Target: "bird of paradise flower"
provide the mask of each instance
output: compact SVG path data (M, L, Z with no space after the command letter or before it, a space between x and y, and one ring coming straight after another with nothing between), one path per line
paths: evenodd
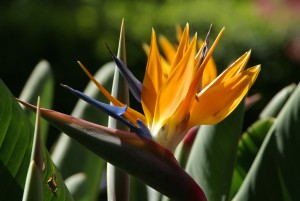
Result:
M194 126L206 124L215 124L221 121L229 115L237 106L246 94L256 79L260 69L260 65L245 69L245 67L250 56L250 50L239 58L214 80L208 80L205 72L212 72L204 69L212 68L212 54L224 31L223 27L209 51L207 38L196 51L197 33L190 41L189 28L188 23L183 31L177 50L165 38L161 40L162 47L166 56L167 61L162 57L159 51L154 30L152 32L151 42L148 54L148 60L143 83L139 82L129 70L126 65L111 52L113 58L122 74L126 80L135 99L141 103L144 114L126 106L108 93L93 77L79 61L79 63L84 71L103 93L115 106L107 105L90 98L78 91L64 85L68 89L81 98L99 108L105 112L123 122L138 134L148 138L151 138L166 148L173 152L190 128Z
M224 31L223 27L210 48L208 48L208 34L204 42L198 42L196 33L190 40L189 27L188 23L182 32L178 31L179 43L177 47L173 46L165 37L159 38L165 57L160 54L154 29L152 33L150 47L145 48L148 55L148 59L143 84L130 72L125 63L110 52L116 65L127 82L130 90L136 100L142 104L143 114L126 105L115 98L89 73L82 63L78 62L83 70L113 105L105 104L85 95L85 94L66 85L62 85L80 98L127 125L134 133L111 129L50 110L41 109L41 114L57 127L84 144L88 142L89 148L110 162L119 166L168 196L178 199L182 195L175 190L157 184L155 175L162 170L167 178L172 178L180 186L184 185L184 199L188 195L193 200L205 200L205 196L200 187L180 168L172 154L189 129L198 125L218 123L228 116L239 104L255 81L260 71L260 64L245 70L251 51L246 52L215 79L214 66L212 55ZM131 155L133 150L140 151L135 159L129 158L126 165L111 153L105 153L107 146L112 146L111 151ZM130 159L143 161L145 166L149 167L155 163L152 174L145 174L142 170L138 169L130 163ZM95 140L99 142L103 147L95 147ZM19 100L22 103L34 109L34 106ZM87 138L81 137L82 133L87 134ZM119 147L125 144L125 148ZM161 168L155 169L156 166Z

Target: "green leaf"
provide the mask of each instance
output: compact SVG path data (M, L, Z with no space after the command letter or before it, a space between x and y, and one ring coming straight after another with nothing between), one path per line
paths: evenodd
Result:
M85 174L86 178L85 180L79 180L82 182L86 182L86 184L81 184L77 183L72 184L68 181L68 185L87 186L85 193L82 189L80 196L77 191L76 194L77 200L95 200L98 195L98 190L101 177L107 162L97 156L79 143L68 136L62 133L59 138L56 145L53 150L52 157L54 162L60 170L65 180L79 173ZM107 124L108 119L107 115L98 111L92 106L81 100L79 100L76 105L72 113L72 115L89 121L101 124ZM114 69L114 63L110 62L99 69L94 76L107 90L111 88ZM83 92L87 95L103 102L108 102L101 92L91 80ZM78 180L72 180L70 181L79 182Z
M245 133L243 133L242 137L239 142L237 154L237 159L234 172L233 177L230 194L230 200L234 196L240 187L250 168L259 150L262 143L270 128L273 124L274 120L273 118L268 118L260 120L259 120L252 125Z
M30 103L34 104L37 102L37 98L38 96L42 97L41 100L41 106L47 108L52 108L53 99L54 93L54 80L52 71L50 65L46 60L42 60L36 65L34 69L23 88L23 89L19 97L19 99L23 100ZM41 121L42 141L44 145L47 139L48 128L48 124L49 123L44 120ZM25 112L30 118L33 125L34 125L35 119L35 114L27 108L23 106L23 108Z
M20 200L22 199L26 176L29 166L33 170L35 177L37 174L36 164L30 164L34 130L27 116L6 87L2 81L0 81L0 98L1 102L0 107L0 120L1 124L0 129L0 173L1 177L0 188L0 200ZM72 200L68 191L54 165L45 147L43 145L43 184L42 186L44 194L44 200ZM57 187L56 191L54 192L49 189L49 182L46 181L55 176L54 180Z
M26 179L25 187L23 197L23 201L38 201L43 200L42 178L42 148L40 122L40 98L38 98L37 105L38 111L37 109L36 118L35 129L34 133L33 144L31 155L30 163Z
M88 191L88 185L86 185L90 182L86 181L87 179L86 174L84 173L76 173L78 174L74 174L66 179L65 182L65 183L68 188L70 192L70 193L74 199L74 200L78 200L82 199L82 196L86 194Z
M175 151L175 156L181 167L185 168L190 154L191 149L197 135L199 127L193 127L188 131L186 135L182 141L177 147Z
M107 166L107 195L109 201L124 201L129 200L129 184L130 186L129 179L130 179L128 174L122 170L108 163ZM115 69L113 82L111 95L123 103L129 105L129 92L126 80L122 76L119 70L115 65ZM118 50L117 57L120 58L126 65L126 59L125 36L125 31L124 18L122 21L119 40ZM121 130L129 131L129 128L120 122L113 118L109 116L108 127L113 128Z
M43 184L44 200L49 200L68 201L72 201L73 199L70 194L59 171L58 171L51 158L47 150L45 149L44 148L43 159Z
M31 161L29 167L27 175L26 181L23 198L21 199L24 201L38 201L43 200L43 191L42 184L41 171L35 162L36 161Z
M174 200L206 200L205 196L201 188L196 183L178 164L172 153L152 140L141 137L133 133L118 130L109 128L67 115L51 110L41 109L42 116L52 124L95 153L112 164L120 168L138 178L146 184L154 188ZM20 101L23 104L35 110L34 106L24 102Z
M296 86L295 84L292 84L285 87L279 92L275 95L259 115L260 119L265 118L272 117L276 117L289 98L293 92L295 90Z
M278 115L276 120L267 135L262 145L256 158L238 192L233 200L297 200L300 196L299 188L300 184L300 176L299 172L300 168L300 160L299 156L300 150L300 138L299 134L300 126L300 85L298 85L295 90Z
M1 80L0 83L0 120L1 124L0 129L0 173L1 177L0 188L0 200L22 200L23 191L31 154L31 150L33 138L33 128L26 116L12 95Z
M191 175L204 191L208 200L212 201L217 200L226 200L229 192L234 166L236 156L236 152L242 128L244 110L244 102L240 102L242 103L237 107L233 113L220 123L215 125L205 125L200 127L191 151L186 167L187 172Z
M132 175L130 178L130 196L129 200L132 201L138 201L142 200L143 201L147 201L148 199L148 197L147 188L145 184L134 177Z

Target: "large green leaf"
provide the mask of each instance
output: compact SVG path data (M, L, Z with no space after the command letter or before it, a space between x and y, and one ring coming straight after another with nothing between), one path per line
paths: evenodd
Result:
M0 129L0 173L1 177L0 188L0 200L21 200L23 195L23 191L30 160L32 147L34 130L27 116L6 87L2 81L0 81L0 120L1 124ZM43 184L44 200L72 200L68 191L54 165L45 147L43 145ZM49 188L54 180L55 182L54 188Z
M265 119L259 120L252 125L245 133L243 133L242 137L239 142L237 154L237 159L234 172L233 177L230 193L230 198L231 198L235 195L247 174L259 150L261 145L274 121L274 119L272 118L267 118Z
M56 145L53 150L52 155L53 160L62 173L63 177L68 180L67 184L73 187L82 188L75 191L70 191L75 193L76 200L95 200L98 194L98 189L103 170L106 166L106 162L77 142L68 136L62 133L59 138ZM107 125L108 118L106 114L98 111L92 106L81 100L79 100L74 109L72 115L86 120L104 125ZM111 89L113 73L114 71L114 63L110 62L99 69L93 77L102 84L107 90ZM87 86L84 92L87 95L103 102L108 102L101 92L92 81ZM72 97L72 94L68 94L66 90L66 93ZM85 179L78 179L79 177Z
M186 167L187 172L191 175L204 191L208 200L212 201L217 200L226 200L229 192L234 166L238 141L240 137L242 128L244 110L244 103L242 102L233 113L220 123L215 125L205 125L200 127L188 159Z
M282 109L273 125L267 135L256 158L238 192L234 198L234 200L294 200L298 200L300 196L299 185L300 187L300 160L299 156L300 150L300 138L299 134L300 126L300 85L298 85L294 92Z
M0 83L0 120L1 124L0 129L0 173L1 177L0 188L0 200L21 200L22 198L24 186L30 159L33 136L33 128L29 121L27 117L20 107L15 101L14 98L1 80Z
M52 71L50 65L46 60L42 60L36 65L34 69L23 88L23 89L19 97L20 99L30 103L34 104L37 102L37 98L38 96L42 97L41 102L41 106L47 108L52 108L53 99L54 93L54 80ZM48 128L48 124L49 123L42 119L41 124L42 140L44 145L47 139ZM27 108L23 106L23 108L25 112L30 118L33 125L34 125L35 119L35 114Z

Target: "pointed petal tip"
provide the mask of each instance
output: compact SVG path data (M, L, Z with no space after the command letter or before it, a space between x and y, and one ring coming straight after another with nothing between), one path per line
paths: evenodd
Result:
M187 32L187 35L189 35L189 23L186 23L186 25L183 31L184 32L182 33Z
M261 64L259 64L255 66L259 72L261 69Z
M246 52L248 58L249 57L250 57L252 50L251 49Z
M261 64L259 64L252 67L253 68L254 68L258 70L262 69L261 68Z
M87 71L86 67L82 64L82 62L78 60L77 62L83 71L85 72ZM86 74L87 74L88 73L86 73Z
M35 106L22 100L18 98L16 98L17 101L23 105L30 108L35 108Z
M114 54L109 48L107 44L106 45L106 46L114 61L120 72L125 79L128 85L131 92L136 100L139 102L141 101L141 95L142 85L140 82L132 73L128 68L125 63Z
M224 33L225 29L225 25L224 28L223 26L219 33L219 35Z
M151 38L156 38L156 33L153 27L152 28Z
M61 86L71 92L74 93L74 89L67 85L61 83L60 86Z
M251 55L252 50L251 49L249 50L248 51L243 54L245 55L242 55L242 57L245 56L244 60L247 62L245 63L247 63Z

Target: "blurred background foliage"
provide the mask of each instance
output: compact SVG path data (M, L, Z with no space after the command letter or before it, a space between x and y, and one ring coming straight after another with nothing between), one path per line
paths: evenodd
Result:
M179 24L183 26L188 22L193 32L198 32L198 36L205 38L209 25L213 24L211 43L222 26L226 27L225 34L219 44L214 56L220 72L234 60L248 50L252 48L252 56L248 66L262 63L262 72L249 94L260 93L262 98L252 109L248 119L256 118L257 114L278 90L293 82L300 82L300 3L296 0L258 0L254 1L246 0L212 0L208 1L190 0L146 0L117 0L113 1L101 0L2 0L0 4L0 56L1 60L0 75L15 96L18 96L35 65L42 59L48 60L53 68L55 80L55 98L53 108L64 113L70 113L77 100L66 92L59 84L61 83L68 84L82 91L88 80L75 61L80 60L93 73L102 65L112 60L104 44L107 43L112 50L116 52L121 19L125 18L126 31L127 63L137 77L142 81L147 59L141 47L143 42L149 43L152 26L158 34L164 34L175 42L175 25Z

